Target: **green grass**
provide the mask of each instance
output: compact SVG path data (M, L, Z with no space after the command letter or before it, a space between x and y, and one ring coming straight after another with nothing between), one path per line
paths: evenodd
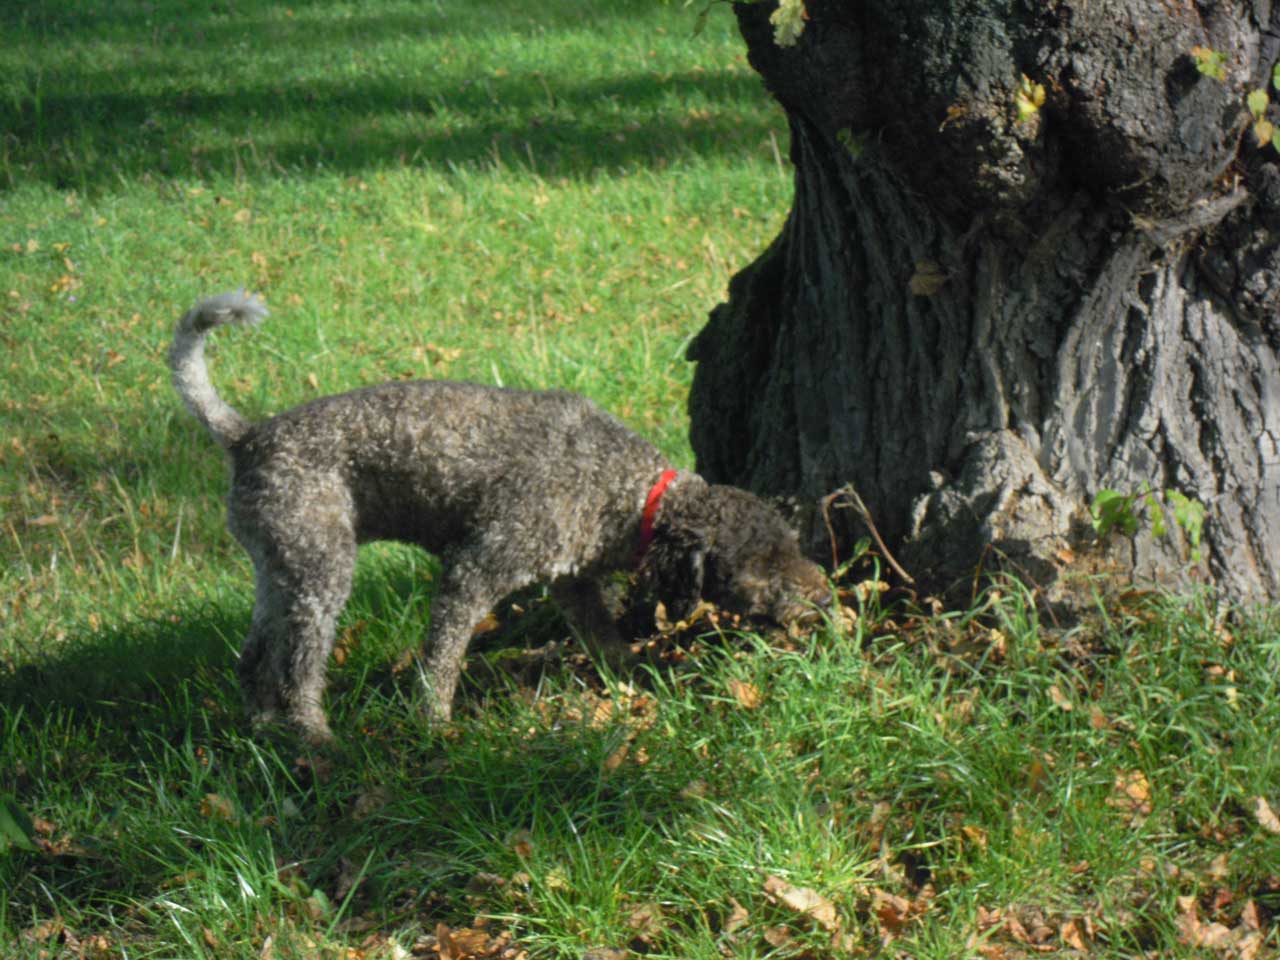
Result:
M466 704L449 732L425 729L405 652L418 641L429 609L434 562L405 547L365 548L333 673L332 714L343 748L325 758L249 735L238 707L231 666L250 613L249 566L223 529L221 455L175 401L163 362L172 323L198 297L244 284L265 294L274 315L262 329L221 333L209 349L214 378L233 404L257 416L319 394L397 376L451 377L578 390L594 397L687 466L685 348L737 269L775 236L791 198L784 123L747 66L729 13L718 5L696 39L693 10L654 3L296 3L71 3L0 7L0 793L34 818L39 851L0 850L0 957L433 957L431 936L451 930L453 956L513 936L512 954L577 957L596 945L667 957L1017 956L1082 944L1095 956L1204 956L1195 939L1223 939L1222 956L1277 948L1280 842L1257 798L1280 810L1280 624L1274 611L1225 615L1200 598L1124 598L1073 627L1039 623L1021 587L988 592L968 612L925 616L895 602L794 640L733 634L681 641L622 685L603 686L585 664L525 665L511 647L561 638L564 628L537 594L472 659Z

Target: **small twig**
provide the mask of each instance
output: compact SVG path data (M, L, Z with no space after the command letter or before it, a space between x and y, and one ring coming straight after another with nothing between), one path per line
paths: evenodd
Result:
M831 569L834 574L839 568L837 538L829 514L830 507L833 501L843 495L843 490L839 489L821 499L822 517L828 534L832 557Z
M851 507L858 512L886 561L897 574L908 584L915 584L914 579L897 561L889 550L878 530L865 503L851 484L847 484L826 497L823 501L824 520L832 538L834 558L834 533L827 514L828 507L842 497L846 499Z

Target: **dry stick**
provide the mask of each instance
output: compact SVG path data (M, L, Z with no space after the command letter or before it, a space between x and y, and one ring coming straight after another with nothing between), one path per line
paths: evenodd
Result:
M823 513L827 528L832 538L834 559L834 535L827 511L828 507L841 496L845 497L862 518L883 556L895 572L908 584L915 584L914 580L896 560L882 538L864 502L851 484L846 484L823 499Z
M839 489L821 499L822 516L829 538L832 555L832 568L833 576L839 567L836 535L831 522L829 512L832 502L843 494L843 490Z

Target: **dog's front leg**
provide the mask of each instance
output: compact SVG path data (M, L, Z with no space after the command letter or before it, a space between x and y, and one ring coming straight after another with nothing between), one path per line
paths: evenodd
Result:
M612 670L620 669L627 657L628 649L608 608L599 582L593 579L575 579L565 578L552 584L550 588L553 598L593 657Z
M423 676L429 716L433 721L444 723L451 720L453 701L465 660L466 651L474 629L503 597L524 585L517 577L496 577L495 564L486 560L487 552L477 549L458 556L445 558L445 571L432 603L430 627L423 653Z

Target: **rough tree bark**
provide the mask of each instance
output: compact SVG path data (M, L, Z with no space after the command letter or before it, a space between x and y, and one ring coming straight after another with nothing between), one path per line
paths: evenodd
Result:
M1175 489L1207 505L1204 562L1194 568L1178 535L1155 539L1149 525L1111 545L1111 558L1139 578L1209 577L1236 599L1280 598L1280 177L1275 150L1256 146L1245 101L1248 90L1267 87L1280 42L1280 2L1261 0L807 0L808 21L796 46L776 46L768 19L773 3L735 5L752 64L789 116L796 187L793 210L775 243L731 281L729 295L688 350L697 364L691 400L693 446L704 474L769 493L822 494L851 481L910 572L946 582L1000 557L1042 584L1059 578L1069 547L1088 539L1087 502L1099 490ZM1202 75L1191 52L1196 46L1225 53L1225 79ZM1044 105L1021 120L1016 104L1022 78L1044 87ZM857 530L843 511L845 541Z

